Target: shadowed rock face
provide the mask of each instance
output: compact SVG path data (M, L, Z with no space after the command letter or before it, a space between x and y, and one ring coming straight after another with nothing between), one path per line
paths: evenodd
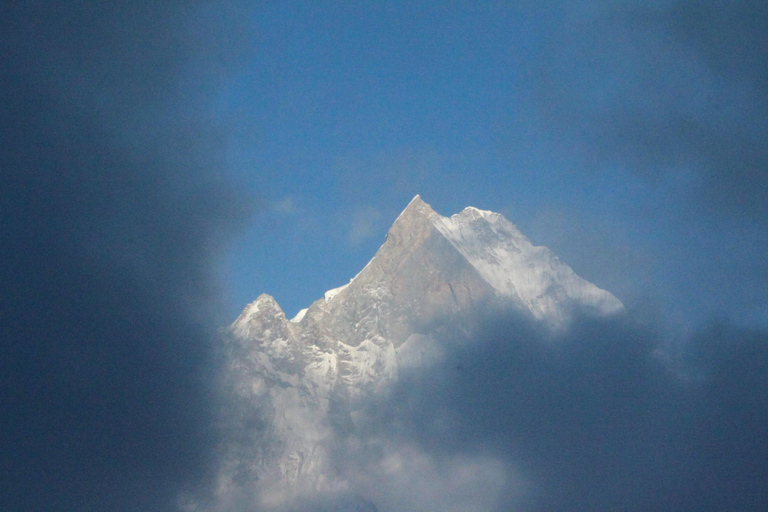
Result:
M510 223L499 214L469 208L449 218L440 216L417 195L395 221L380 249L366 267L346 285L328 292L294 320L288 320L272 296L260 295L226 331L227 372L223 379L230 400L224 423L227 427L225 456L220 473L222 498L237 493L257 492L260 486L275 482L294 483L319 489L342 486L328 460L328 441L355 435L356 402L384 390L403 368L427 366L441 356L440 342L449 327L452 337L472 332L472 318L487 309L511 309L555 330L565 326L573 309L586 309L598 314L611 314L624 309L618 299L582 279L544 247L535 247Z

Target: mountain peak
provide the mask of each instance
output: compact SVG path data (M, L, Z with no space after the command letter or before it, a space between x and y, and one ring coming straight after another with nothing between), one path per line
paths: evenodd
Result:
M336 479L343 483L326 448L326 438L353 436L360 411L354 408L358 398L384 392L404 372L428 366L443 358L445 342L471 341L476 314L519 312L556 329L566 327L574 310L584 309L600 315L622 311L623 305L614 296L582 279L545 247L534 247L514 225L499 214L470 207L450 217L440 216L417 194L398 217L375 256L348 284L331 290L289 321L271 296L261 294L230 327L227 382L232 395L231 420L243 432L230 440L233 447L222 464L219 477L234 493L272 477L284 485L321 486ZM260 449L261 444L269 444L269 451Z
M256 300L246 306L240 315L232 325L232 328L241 335L245 335L250 332L250 328L251 324L260 322L263 318L276 318L280 320L285 319L285 314L273 297L263 292Z
M408 204L395 221L395 225L401 217L406 217L416 215L430 216L436 214L430 205L423 201L418 193Z
M416 239L420 239L429 228L431 219L438 216L431 206L423 201L419 195L416 195L396 219L387 234L387 239L390 243L396 240L400 243L410 244Z
M408 206L409 206L413 203L422 203L426 204L423 200L419 194L416 194L412 200L410 201Z
M429 251L446 251L446 245L435 241L435 236L444 240L475 273L500 296L508 299L537 318L553 326L567 325L572 307L589 308L600 314L609 314L624 310L621 302L608 292L600 289L576 275L571 268L562 262L547 248L534 246L515 226L500 214L470 206L449 217L439 215L417 195L395 221L380 252L394 254L389 258L394 261L404 258L411 258L422 245L427 244ZM443 276L451 275L452 269L433 267L431 271ZM424 253L420 258L427 258L423 264L432 257ZM401 268L399 263L392 268Z
M493 216L500 216L500 214L491 211L483 210L470 206L468 206L461 212L452 216L453 217L463 218L468 217L473 219L482 217L485 218Z

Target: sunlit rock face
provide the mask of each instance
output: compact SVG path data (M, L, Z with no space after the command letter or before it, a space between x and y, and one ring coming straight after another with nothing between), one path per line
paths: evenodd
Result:
M329 452L334 441L355 437L359 402L384 391L406 369L424 368L440 358L445 332L471 334L473 316L481 310L511 309L552 330L565 329L574 310L609 316L624 309L619 299L580 278L545 247L536 247L503 216L471 207L446 219L416 196L394 223L373 259L348 284L330 291L290 321L270 295L260 295L227 330L225 337L226 371L223 379L229 403L223 421L226 445L219 475L219 493L222 500L249 495L258 500L291 501L273 489L284 487L343 493L348 483L335 471ZM344 505L351 510L376 510L371 503L353 501Z

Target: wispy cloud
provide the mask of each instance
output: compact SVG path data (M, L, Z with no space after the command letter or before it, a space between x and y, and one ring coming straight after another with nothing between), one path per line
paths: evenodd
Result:
M356 209L352 214L350 222L350 226L347 238L349 244L354 247L358 246L367 239L380 233L382 226L382 221L383 217L381 211L377 208L370 206Z
M293 215L299 213L299 207L298 202L296 197L292 196L286 196L272 203L272 210L280 214L285 215Z

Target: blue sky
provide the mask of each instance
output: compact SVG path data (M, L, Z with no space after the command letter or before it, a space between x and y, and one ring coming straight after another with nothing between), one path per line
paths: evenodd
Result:
M748 322L765 322L765 216L760 204L766 181L765 170L731 172L729 165L751 164L749 151L760 156L766 105L751 37L761 38L757 28L739 26L754 6L746 5L720 16L706 8L677 2L473 3L413 3L312 5L284 2L254 8L247 13L253 48L245 63L224 79L213 108L228 126L227 165L232 178L252 193L259 208L249 227L236 240L224 267L230 319L262 291L274 295L289 316L355 275L375 252L394 218L417 192L441 214L450 215L470 205L503 213L535 242L550 247L586 278L615 293L628 304L652 302L688 328L715 314ZM745 144L748 154L707 154L717 144ZM732 40L735 64L718 55L721 39ZM703 33L694 23L709 23L711 34Z

